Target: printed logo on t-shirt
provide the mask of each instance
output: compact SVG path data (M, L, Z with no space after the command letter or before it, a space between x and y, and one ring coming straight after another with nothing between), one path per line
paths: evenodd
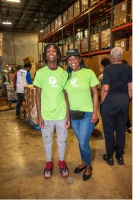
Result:
M71 83L72 87L75 87L80 86L75 82L77 82L77 78L73 78L70 82L70 85Z
M58 87L58 85L56 85L57 80L56 79L54 76L51 76L51 78L50 76L48 80L49 82L52 86L53 87Z

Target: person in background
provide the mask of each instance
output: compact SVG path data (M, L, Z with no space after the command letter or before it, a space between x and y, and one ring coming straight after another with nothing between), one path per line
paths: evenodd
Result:
M106 154L103 155L103 159L110 165L114 165L113 155L115 151L115 158L116 158L119 165L123 165L124 164L124 160L123 158L125 142L126 124L128 115L129 103L129 102L132 97L132 70L130 66L126 64L122 63L123 50L119 47L116 47L111 50L110 55L111 59L110 59L112 64L106 66L104 70L102 83L101 96L101 113L102 119L105 138Z
M100 98L101 94L100 96L101 90L101 84L103 77L103 73L99 75L98 79L99 83L97 87L99 96L98 95L99 104L100 102ZM109 58L106 57L101 60L101 64L103 67L103 72L105 67L105 66L110 64L111 63ZM98 123L99 121L99 119L95 125L95 127Z
M24 86L28 84L32 84L32 78L31 80L30 70L32 66L31 63L27 63L24 65L24 69L20 69L17 73L16 82L16 88L17 98L16 113L16 117L20 117L20 108L22 103L24 99Z
M79 51L76 49L72 49L67 52L68 71L69 73L69 78L65 86L65 89L67 93L69 101L70 107L70 111L71 125L74 132L78 140L80 153L82 161L81 165L75 168L74 173L78 173L82 171L83 170L85 170L83 176L83 181L85 181L91 178L92 171L91 160L91 152L89 144L89 141L93 131L96 121L97 123L98 117L98 112L97 114L98 106L98 99L97 84L99 83L94 72L90 69L84 66L83 60L81 59Z
M103 72L105 67L105 66L110 64L111 63L109 58L106 57L101 60L101 64L103 67ZM97 90L101 92L101 84L103 77L103 73L101 74L100 75L98 78L99 83L97 87L99 89ZM99 96L99 102L100 100L100 94Z
M36 101L38 116L38 123L41 128L42 135L44 144L44 148L47 162L44 171L44 178L50 178L53 171L52 152L52 145L54 129L55 127L57 137L58 153L59 159L58 166L61 173L63 177L69 176L69 171L65 161L64 161L66 146L66 141L68 133L67 129L70 124L69 116L68 101L64 92L64 86L67 80L68 76L67 72L60 67L59 68L59 64L61 59L61 55L60 50L58 46L54 44L49 44L44 47L44 59L46 64L47 65L37 71L35 76L34 83L34 87L36 87Z
M129 115L128 113L128 117L126 125L126 129L127 131L131 131L132 129L132 125L130 121ZM125 61L123 58L122 63L128 64L126 60ZM131 103L132 98L130 101Z
M21 65L17 65L16 68L16 72L15 70L13 85L14 83L14 88L16 91L16 84L17 72L24 67Z

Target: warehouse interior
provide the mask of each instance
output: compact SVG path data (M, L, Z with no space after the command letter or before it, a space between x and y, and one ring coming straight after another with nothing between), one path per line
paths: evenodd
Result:
M121 166L117 164L116 158L114 166L110 166L101 158L105 152L105 144L104 135L100 110L98 110L99 122L95 128L90 141L92 152L92 166L93 168L92 177L88 182L83 182L82 177L82 172L77 175L73 173L74 168L80 164L80 158L77 141L70 126L68 133L66 155L66 159L69 169L69 177L61 177L58 168L58 156L56 142L56 134L54 134L53 150L54 170L52 177L48 180L44 179L43 174L43 170L45 163L45 157L41 132L38 123L37 115L35 115L35 101L36 89L31 85L25 86L25 100L24 104L25 116L22 109L20 118L16 119L15 113L17 97L16 92L13 86L13 80L17 65L23 65L27 63L31 63L32 67L30 71L31 77L34 82L35 72L45 65L43 57L44 46L49 43L55 43L59 46L62 57L60 65L65 71L67 66L66 57L66 52L70 49L77 48L87 67L93 70L97 77L104 71L100 61L105 57L110 58L110 52L113 47L118 46L123 49L123 57L132 67L132 0L50 0L52 1L44 0L15 0L1 0L0 3L0 111L1 127L0 131L1 143L1 161L0 198L3 199L132 199L132 130L126 131L126 140L124 156L125 165ZM132 124L132 100L129 105L129 117Z

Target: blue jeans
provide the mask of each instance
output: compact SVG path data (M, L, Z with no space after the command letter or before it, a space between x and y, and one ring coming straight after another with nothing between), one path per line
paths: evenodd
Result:
M89 140L92 134L95 124L90 122L92 121L91 120L92 112L87 112L85 115L84 119L79 120L75 120L71 119L71 122L72 128L77 138L79 143L79 147L82 161L85 161L88 167L89 166L91 165L91 152L89 144Z
M17 99L16 112L16 116L20 116L20 110L21 104L24 99L24 93L17 93Z

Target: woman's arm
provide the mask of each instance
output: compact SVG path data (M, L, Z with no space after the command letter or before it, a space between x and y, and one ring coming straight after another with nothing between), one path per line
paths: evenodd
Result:
M66 128L69 128L70 124L70 120L69 111L69 103L68 96L66 90L64 90L64 94L66 103Z
M101 94L100 103L102 104L104 100L108 93L110 86L111 85L102 84Z
M128 83L128 92L130 100L132 99L132 82Z
M95 86L91 88L93 97L93 110L91 122L94 123L96 123L98 119L98 112L97 114L98 108L98 95L97 86Z

